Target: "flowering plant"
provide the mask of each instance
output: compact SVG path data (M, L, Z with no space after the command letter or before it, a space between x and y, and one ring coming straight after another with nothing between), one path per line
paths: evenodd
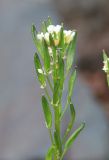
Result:
M74 107L72 102L71 99L76 78L76 71L75 69L72 73L72 65L74 61L74 58L76 46L77 32L75 31L68 30L64 30L63 24L54 26L51 21L50 17L48 17L47 21L43 22L42 24L42 28L41 32L37 32L35 26L36 25L32 25L32 37L35 45L37 49L37 51L34 56L34 62L37 75L40 85L44 92L44 95L42 95L42 106L44 114L46 126L48 129L51 141L51 146L48 150L47 154L45 158L47 160L63 160L65 154L79 134L83 129L85 125L83 122L75 132L69 136L71 130L72 130L76 115ZM69 122L63 137L61 135L61 123L65 113L69 106L70 108L71 117L70 122ZM65 81L68 75L70 75L70 77L68 83L68 91L66 99L66 103L64 107L62 107L63 94Z

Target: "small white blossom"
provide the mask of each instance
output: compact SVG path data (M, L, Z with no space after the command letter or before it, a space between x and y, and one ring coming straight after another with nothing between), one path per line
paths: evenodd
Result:
M43 89L46 87L46 84L42 85L41 84L40 88Z
M103 69L101 69L105 71L104 72L108 73L109 71L109 58L106 58L108 59L103 62L104 64Z
M56 25L54 28L54 32L59 33L62 27L61 25Z
M38 69L38 73L43 74L43 70L42 69Z
M40 34L37 34L37 38L40 40L42 40L43 37L44 39L44 35L42 31Z
M47 28L47 31L52 34L52 33L56 32L54 33L59 33L62 27L61 25L55 25L57 26L51 25L50 24Z
M54 31L55 26L53 25L49 25L47 28L48 33L51 33L51 35Z
M66 31L68 30L64 30L64 33L65 43L69 44L72 40L75 34L76 33L70 30Z

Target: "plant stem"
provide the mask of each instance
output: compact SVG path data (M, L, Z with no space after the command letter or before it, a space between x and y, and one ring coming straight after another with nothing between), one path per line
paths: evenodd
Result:
M49 78L50 77L46 76L48 83L52 92L53 92L53 88Z
M55 131L58 137L57 136L58 142L57 150L56 157L57 157L56 160L59 160L60 155L61 157L62 151L62 145L61 141L60 128L60 118L59 113L60 115L59 108L60 107L56 107L54 110L55 118Z
M51 129L49 129L49 134L52 145L54 144L54 141L52 135Z
M48 92L47 88L44 88L44 90L51 104L51 99Z

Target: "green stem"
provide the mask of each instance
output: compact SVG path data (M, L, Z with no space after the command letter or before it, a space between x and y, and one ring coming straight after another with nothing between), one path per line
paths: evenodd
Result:
M58 154L56 157L58 158L55 160L59 160L60 155L61 157L62 151L62 145L61 141L60 128L60 116L59 107L57 107L54 109L55 119L55 130L57 135L59 136L57 138L58 140L59 145L58 143L59 146L57 146L57 150L56 154Z
M53 92L53 88L49 78L50 77L46 76L48 83L52 92Z
M51 129L49 129L49 134L52 145L54 145L54 142Z
M64 155L66 154L66 150L64 150L61 156L60 160L63 160Z
M44 90L51 104L51 99L48 92L47 88L44 88Z

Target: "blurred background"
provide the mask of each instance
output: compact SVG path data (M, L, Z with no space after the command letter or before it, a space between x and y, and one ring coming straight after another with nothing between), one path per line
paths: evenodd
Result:
M53 19L54 25L63 22L66 29L76 29L78 32L78 38L76 59L78 74L77 82L75 86L74 95L72 98L77 114L75 128L79 125L81 121L86 121L86 127L67 154L65 159L73 160L109 160L109 92L104 74L102 70L103 63L102 62L102 50L105 49L109 54L109 1L107 0L33 0L0 0L0 159L7 160L39 160L44 159L44 156L50 144L47 130L45 126L40 100L41 92L39 85L36 80L36 75L34 70L33 57L35 51L35 47L32 41L31 34L31 24L34 23L39 31L41 22L49 16ZM67 120L69 115L66 113L65 123Z

